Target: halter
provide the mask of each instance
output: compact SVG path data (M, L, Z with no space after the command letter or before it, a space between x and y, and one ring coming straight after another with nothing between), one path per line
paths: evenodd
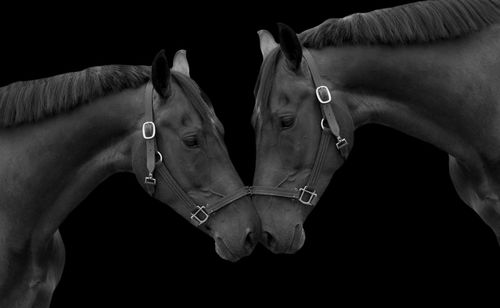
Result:
M157 179L153 176L156 169L160 177L166 184L169 188L187 209L190 214L188 215L189 219L194 225L199 226L206 222L209 219L210 215L231 203L250 194L249 187L243 187L235 191L231 194L225 196L210 204L202 205L197 204L182 188L171 174L164 162L162 154L157 149L156 138L156 128L154 123L153 102L153 87L151 82L147 83L145 91L145 121L142 126L142 135L146 143L146 161L148 173L143 182L146 184L146 189L150 196L154 196ZM156 158L158 155L158 161Z
M332 97L329 89L322 80L319 73L315 62L308 50L304 48L303 55L312 77L312 81L315 88L315 93L321 109L322 117L320 124L322 131L318 150L315 159L311 173L308 179L307 184L303 187L291 189L277 187L253 186L251 190L253 195L263 195L289 198L297 200L305 205L314 206L318 201L317 197L318 195L315 189L321 171L325 161L326 155L332 136L336 138L335 146L343 160L347 159L349 152L348 142L345 138L341 137L339 125L335 116ZM325 126L325 119L327 123Z

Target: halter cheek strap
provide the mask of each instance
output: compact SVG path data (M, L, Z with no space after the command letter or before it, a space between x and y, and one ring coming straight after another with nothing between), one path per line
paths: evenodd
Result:
M200 226L209 219L210 215L231 203L250 194L250 187L242 187L238 189L231 194L223 197L210 204L202 205L197 204L183 189L178 183L169 171L164 161L161 153L157 149L156 138L156 128L154 123L153 100L153 87L151 82L147 83L145 93L145 121L142 126L142 135L145 140L146 146L146 164L148 173L144 180L147 192L150 196L154 196L157 180L154 175L156 169L163 183L164 182L172 194L185 206L189 213L187 218L196 226Z
M155 191L156 180L153 175L156 165L156 161L155 157L156 153L156 128L154 123L153 112L153 108L152 104L153 100L152 96L153 92L153 87L151 81L146 85L145 94L145 121L142 126L142 135L145 140L146 146L146 163L148 172L148 176L145 177L145 181L147 192L152 196Z
M324 124L325 118L329 126L328 127L333 135L337 139L336 143L336 147L343 159L347 159L349 149L347 140L341 136L340 128L334 112L332 96L330 91L323 81L320 75L315 62L309 50L305 49L303 51L303 56L305 59L311 75L313 83L316 89L316 96L320 104L321 111L323 116L321 123L320 122L323 132L327 129Z
M335 146L340 156L345 160L349 154L349 143L341 134L341 130L334 112L334 104L330 90L325 84L320 75L313 57L307 49L303 49L303 56L310 72L315 90L316 97L320 105L321 112L323 117L320 123L322 129L321 134L320 141L311 173L308 179L307 183L304 187L291 189L276 187L252 186L252 195L262 195L289 198L297 200L305 205L314 206L318 201L316 189L317 183L326 158L329 146L331 142L332 136L335 137Z

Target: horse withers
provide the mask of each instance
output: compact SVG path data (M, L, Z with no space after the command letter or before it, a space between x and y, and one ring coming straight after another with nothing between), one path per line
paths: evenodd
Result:
M64 247L58 227L67 216L100 182L116 172L133 172L150 195L169 206L215 240L216 251L224 259L235 261L251 253L260 231L260 222L245 188L230 160L223 139L223 127L203 93L189 76L189 67L184 50L175 54L172 70L168 65L164 51L155 56L152 66L110 66L96 67L39 80L14 83L0 89L0 233L0 307L48 307L54 290L61 276L65 258Z
M257 160L254 181L254 202L262 222L262 243L276 253L292 253L300 249L305 239L303 223L318 201L334 173L344 162L352 148L355 129L369 123L385 125L432 144L449 154L450 175L459 195L491 228L500 241L500 115L500 3L492 0L458 0L454 1L427 1L329 20L298 35L288 26L279 24L279 45L270 33L264 30L259 32L261 51L264 59L256 87L256 102L253 117L257 140Z

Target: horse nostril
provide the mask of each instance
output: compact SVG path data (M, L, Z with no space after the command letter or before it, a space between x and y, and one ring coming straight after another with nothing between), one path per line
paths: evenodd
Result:
M275 243L276 245L276 240L272 234L266 231L264 231L262 237L263 237L264 245L269 248L274 247Z
M257 241L255 237L255 233L249 230L247 232L247 237L246 235L244 246L247 251L251 252L255 247L257 243Z

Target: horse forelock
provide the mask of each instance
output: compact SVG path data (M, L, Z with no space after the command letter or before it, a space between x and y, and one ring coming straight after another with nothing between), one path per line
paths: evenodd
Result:
M213 106L210 101L208 97L201 89L193 80L178 72L172 71L172 76L174 81L178 84L193 106L195 110L201 118L202 122L210 127L214 128L218 134L224 135L224 129L222 124L216 115Z
M255 128L258 121L261 117L263 112L269 107L269 100L272 89L273 83L276 73L278 62L280 58L281 52L280 48L276 48L270 52L263 61L260 70L256 83L254 90L255 102L254 108L252 116L252 124Z

